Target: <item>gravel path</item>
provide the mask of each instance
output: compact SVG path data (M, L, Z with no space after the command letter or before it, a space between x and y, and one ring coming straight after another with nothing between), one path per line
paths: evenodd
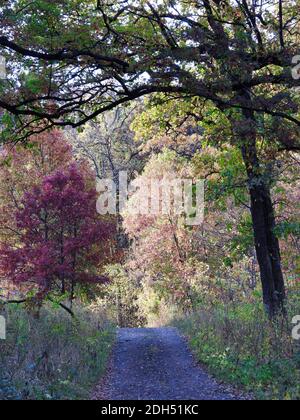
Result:
M160 328L158 329L123 329L119 330L110 370L106 380L97 388L93 399L124 400L233 400L246 399L229 388L219 384L197 365L185 342L175 328Z

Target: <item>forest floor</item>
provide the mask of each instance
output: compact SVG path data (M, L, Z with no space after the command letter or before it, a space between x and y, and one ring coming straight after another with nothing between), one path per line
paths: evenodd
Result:
M186 343L176 328L134 329L119 329L116 345L113 352L110 368L106 377L94 392L92 399L97 400L244 400L250 398L226 385L218 383L197 364Z

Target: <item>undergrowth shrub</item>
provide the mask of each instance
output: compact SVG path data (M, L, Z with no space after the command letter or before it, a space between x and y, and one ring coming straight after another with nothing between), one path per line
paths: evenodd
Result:
M76 320L71 319L68 314L49 306L43 308L38 317L19 306L11 305L6 311L7 325L7 340L0 342L0 399L27 399L42 400L87 399L94 384L98 382L105 369L106 364L114 338L114 328L107 319L105 313L92 307L84 308L79 306L75 308Z
M106 307L110 318L120 327L140 327L145 326L146 318L140 308L139 301L140 287L138 279L131 277L129 271L120 264L115 264L106 266L106 274L110 279L111 281L99 287L98 304Z
M183 317L173 323L187 336L198 360L206 365L212 373L222 380L231 382L255 394L258 399L265 399L296 400L300 399L300 343L292 339L292 325L291 320L300 310L299 298L291 298L287 317L281 317L271 322L266 315L261 304L242 304L238 306L221 305L203 309L188 317Z

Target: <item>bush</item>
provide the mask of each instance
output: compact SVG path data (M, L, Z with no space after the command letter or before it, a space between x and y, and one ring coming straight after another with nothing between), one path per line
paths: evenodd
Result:
M7 311L7 341L0 341L0 399L50 400L83 399L88 398L91 389L104 372L106 364L114 338L114 328L107 320L105 314L90 308L76 307L77 320L72 320L68 314L50 307L44 307L38 317L19 306L11 305Z
M113 319L116 324L121 328L128 327L141 327L145 325L146 320L140 310L138 299L140 291L140 286L137 280L130 277L130 272L120 264L115 264L106 266L106 273L110 280L107 284L100 286L100 298L98 298L99 305L104 305L108 311L110 319Z
M216 308L206 309L190 317L177 320L175 324L188 338L198 360L207 365L210 371L220 379L232 383L252 392L260 399L300 400L300 352L299 343L293 340L291 335L292 325L287 319L283 317L271 323L267 318L260 304L245 304L237 307L223 306ZM295 302L289 309L290 314L289 318L300 312L299 303Z

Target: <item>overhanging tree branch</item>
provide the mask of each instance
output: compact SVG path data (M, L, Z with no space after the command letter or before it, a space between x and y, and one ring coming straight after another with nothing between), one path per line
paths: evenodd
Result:
M238 1L234 9L225 2L220 9L211 1L198 2L185 13L180 12L180 0L154 8L153 3L137 1L133 4L126 0L112 4L100 0L88 12L78 11L78 15L86 22L86 34L83 42L75 37L79 28L75 25L69 30L74 39L65 41L58 25L54 36L60 48L50 48L46 38L39 48L31 34L24 35L12 37L16 22L3 22L5 35L0 36L0 44L10 66L10 86L17 86L13 91L5 81L0 101L0 107L16 117L14 131L10 128L10 138L25 139L31 135L56 126L77 128L107 111L138 98L155 93L188 95L209 100L225 109L244 109L286 120L300 127L300 122L295 111L298 105L295 101L293 109L287 111L277 100L279 90L287 98L292 96L288 90L296 86L297 81L293 80L290 69L292 56L297 52L297 44L283 42L285 33L289 30L283 22L283 2L279 3L279 13L273 13L274 27L280 28L277 39L271 47L263 9L250 8L246 1ZM275 93L261 101L254 97L246 103L237 97L237 92L244 89L253 90L262 88ZM24 66L34 81L21 78L18 73L12 74L13 69ZM237 27L246 35L241 44L241 34L236 35ZM282 72L272 72L272 66L281 66ZM26 12L27 17L32 7L29 2ZM17 19L22 19L22 8L20 12ZM61 6L66 16L70 13ZM98 26L91 26L97 20ZM254 31L254 38L248 35Z
M12 304L20 305L19 304L29 303L30 301L30 299L19 299L21 300L16 299L14 300L7 300L0 302L0 304L4 305L4 306ZM75 318L75 315L73 311L61 302L56 302L50 298L48 298L49 301L53 303L57 304L69 314L73 318Z

